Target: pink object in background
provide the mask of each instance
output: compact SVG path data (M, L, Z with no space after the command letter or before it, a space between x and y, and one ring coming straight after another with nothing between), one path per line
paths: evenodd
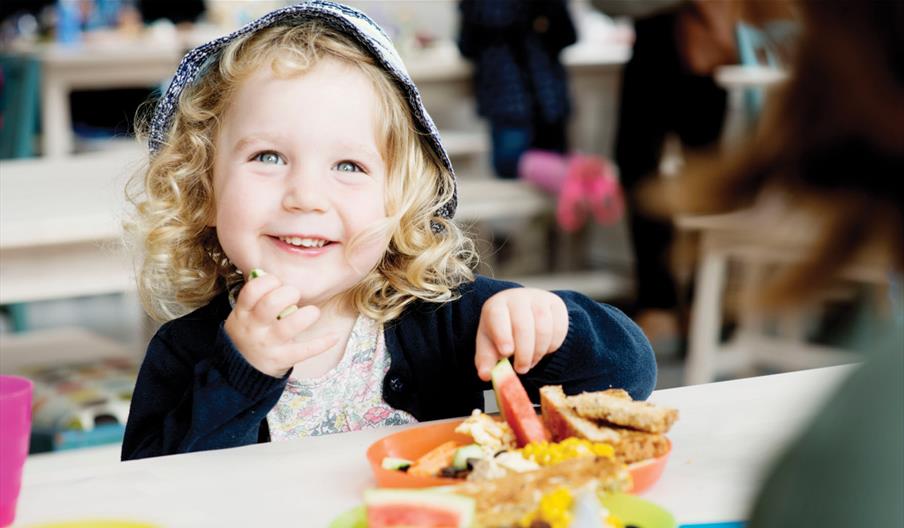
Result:
M531 150L524 153L519 161L519 177L534 184L545 191L558 196L556 216L558 224L564 231L573 232L582 227L591 213L597 223L605 225L617 222L622 216L624 209L624 201L622 192L611 163L598 156L575 154L566 156L555 152Z
M577 155L572 157L569 178L576 178L580 180L584 193L584 201L598 223L604 225L612 224L620 219L623 213L624 203L620 186L616 178L611 163L599 157Z
M31 424L33 383L27 379L21 377L0 375L0 526L8 526L14 521L17 501L21 484L22 470L28 453Z
M544 191L557 196L560 192L568 170L568 157L555 152L540 150L528 150L522 154L519 160L518 171L519 178L532 183Z

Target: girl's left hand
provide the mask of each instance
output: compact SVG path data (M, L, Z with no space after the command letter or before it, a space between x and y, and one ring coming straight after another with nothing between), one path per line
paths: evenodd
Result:
M518 373L523 374L533 367L546 355L557 350L562 345L568 330L568 313L564 301L558 296L548 291L530 288L515 288L496 293L483 304L476 342L475 362L480 379L489 381L492 368L500 359L514 356L513 366Z

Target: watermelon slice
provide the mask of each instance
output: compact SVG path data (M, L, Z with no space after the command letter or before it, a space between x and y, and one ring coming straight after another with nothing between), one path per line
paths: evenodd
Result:
M364 496L368 528L414 527L465 528L471 527L474 521L475 509L475 501L471 498L451 493L426 490L382 489L366 490Z
M549 436L540 418L537 414L524 388L512 367L508 359L501 359L493 369L491 375L492 383L496 396L499 409L506 421L512 429L516 438L517 446L522 447L531 442L549 441Z

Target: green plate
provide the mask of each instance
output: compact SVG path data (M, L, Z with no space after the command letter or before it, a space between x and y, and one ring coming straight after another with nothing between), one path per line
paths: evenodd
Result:
M609 494L602 499L603 505L613 514L617 516L626 524L634 525L640 528L676 528L675 518L667 511L655 504L632 495L624 494ZM358 506L345 512L333 520L328 528L367 528L365 506Z
M663 508L653 503L630 494L608 494L601 499L602 504L613 514L617 516L627 525L632 525L642 528L676 528L677 524L673 516Z
M357 506L343 513L337 517L330 523L329 528L367 528L366 519L366 512L365 508L363 505Z

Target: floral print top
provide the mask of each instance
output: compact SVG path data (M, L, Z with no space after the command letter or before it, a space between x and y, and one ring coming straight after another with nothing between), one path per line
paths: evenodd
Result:
M267 416L271 440L278 441L302 437L338 433L385 426L415 423L416 419L404 411L392 408L383 400L382 391L383 379L390 366L390 356L385 346L382 324L363 315L359 315L354 325L343 356L339 364L321 377L312 379L297 379L290 377L285 389L277 403Z

